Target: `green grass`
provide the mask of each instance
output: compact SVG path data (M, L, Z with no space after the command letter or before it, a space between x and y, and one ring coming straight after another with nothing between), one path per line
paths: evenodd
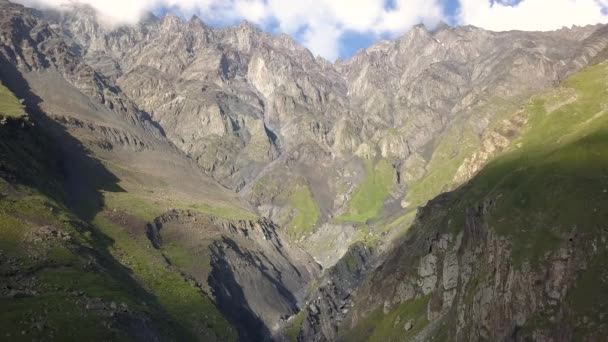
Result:
M427 144L423 155L431 155L424 158L430 159L428 165L424 165L424 160L420 158L412 162L409 170L410 176L417 175L409 180L406 172L404 180L408 188L406 199L410 207L414 208L423 205L429 200L442 193L451 190L458 185L455 176L460 166L469 158L482 147L480 138L473 128L478 126L477 121L490 120L486 130L492 130L501 126L504 120L509 118L526 99L523 94L514 98L505 99L498 97L487 99L486 103L469 116L458 115L454 121L449 124L444 134L440 135L439 140ZM423 177L418 178L421 172Z
M231 219L254 220L260 219L257 215L253 213L240 208L233 207L219 206L212 206L207 204L200 203L196 204L192 204L187 208L193 209L202 213L222 218Z
M33 288L38 294L24 298L0 298L0 304L3 309L0 313L0 336L18 341L39 340L43 339L68 340L83 339L128 340L128 336L121 332L107 327L111 323L110 318L95 311L87 310L85 298L100 298L108 302L115 301L128 304L131 311L151 317L157 315L152 301L148 307L140 303L147 300L130 282L127 274L116 271L116 264L104 257L103 247L95 251L94 246L103 244L84 229L81 222L65 208L35 191L23 186L3 185L7 197L0 198L0 250L6 256L12 257L18 264L18 269L24 277L15 284L18 288L29 279L37 279ZM39 243L26 238L33 231L43 225L50 225L71 235L70 242L45 238ZM9 264L2 264L0 268L0 283L9 284L15 281ZM91 262L105 265L106 271L93 271L88 267ZM72 289L80 290L84 296L75 296L68 292ZM166 326L161 324L157 327L161 333Z
M161 254L150 246L144 235L139 239L130 235L121 227L117 226L105 218L102 213L94 219L94 224L105 234L115 241L112 252L122 263L131 269L135 278L151 293L157 298L160 304L176 322L180 322L190 334L190 338L197 336L209 336L209 329L222 340L233 341L237 339L236 332L220 313L213 303L195 287L184 281L183 277L177 273L170 270Z
M452 222L449 228L459 230L464 228L464 209L474 207L487 200L495 202L486 219L489 225L500 235L508 238L512 244L512 258L517 268L527 261L535 264L543 259L547 253L555 250L571 232L593 229L608 219L608 117L605 111L608 104L608 91L606 84L608 68L604 63L584 70L562 83L563 88L575 89L577 100L548 113L545 108L554 107L553 103L563 103L564 99L552 93L536 96L524 109L529 122L519 137L513 141L509 148L492 161L466 185L455 191L451 197L458 200L451 205L449 215L440 222ZM571 91L557 91L571 97Z
M501 234L510 237L513 242L513 256L517 265L526 260L538 261L546 252L554 250L568 233L576 229L591 229L608 218L608 176L608 121L608 115L602 114L608 101L608 93L605 83L608 76L606 65L598 65L582 71L565 82L562 86L574 88L578 96L577 100L550 113L545 112L546 99L542 97L535 98L526 109L529 116L528 128L514 143L512 148L487 166L472 183L470 198L478 198L487 193L499 198L491 216L491 225Z
M419 206L424 204L430 199L443 192L447 191L451 185L457 170L467 158L474 153L479 146L479 139L464 120L460 120L455 122L439 142L427 167L427 173L419 180L412 183L406 197L407 202L413 207Z
M363 243L369 247L374 248L378 247L381 242L381 238L373 232L371 228L367 225L362 225L357 228L357 233L351 241L351 245L352 244L359 242Z
M450 206L450 213L436 223L454 232L464 228L464 213L466 208L474 208L485 201L492 200L494 204L486 217L488 225L500 235L508 238L512 244L512 257L516 268L528 261L534 264L543 259L546 254L556 249L572 231L583 231L591 229L608 220L608 130L608 90L606 86L608 71L606 63L583 70L564 82L561 88L572 89L578 94L576 101L563 105L550 113L546 112L547 107L556 108L555 103L564 103L564 96L572 96L572 91L552 91L547 94L534 97L524 109L528 122L525 128L506 150L489 163L469 183L458 189L449 197L455 200Z
M286 184L280 185L276 178L269 176L264 176L254 184L252 193L258 200L262 202L275 200L283 205L285 209L281 217L277 219L278 223L284 226L290 237L297 240L304 236L315 232L317 228L317 224L321 218L321 211L316 201L308 183L304 178L297 178Z
M410 227L416 216L418 210L413 210L399 217L387 224L381 227L381 232L389 232L396 228L400 228L404 230L404 233Z
M231 207L223 204L214 206L203 203L189 203L182 200L173 200L166 198L148 198L144 195L126 192L105 192L104 197L105 207L112 209L119 209L146 221L150 222L159 216L171 209L192 210L222 218L231 219L239 219L256 220L258 216L239 207Z
M426 312L429 296L427 296L406 302L394 308L387 314L383 313L381 306L369 314L369 316L362 318L354 328L349 330L344 336L341 336L340 341L344 341L355 342L360 341L375 342L406 341L413 337L425 327L428 323ZM406 331L404 328L405 323L411 320L413 324L412 330Z
M290 236L296 239L306 235L312 233L316 230L316 225L320 218L321 214L320 210L308 186L299 186L296 190L292 191L288 198L288 204L295 212L291 220L287 225L287 230Z
M0 115L4 114L10 117L17 118L21 117L25 115L25 108L21 103L10 90L0 83Z
M159 216L164 212L168 210L168 208L163 208L163 206L154 204L149 201L143 199L141 196L126 192L104 192L104 204L107 209L116 209L121 210L148 222L152 222L155 218Z
M191 208L192 202L175 205L170 201L156 203L144 196L122 192L105 192L105 202L114 209L120 209L141 219L141 231L134 233L109 221L99 207L97 182L88 183L84 193L91 194L91 204L86 216L68 208L64 190L62 166L63 157L51 137L37 125L27 130L15 130L5 126L0 128L0 151L3 156L0 184L0 251L3 258L12 258L10 263L0 262L0 291L5 292L4 284L12 284L18 288L32 280L34 284L29 287L37 292L32 297L12 298L0 296L0 338L11 340L132 340L134 336L127 336L130 319L117 321L106 312L86 309L87 299L98 298L108 304L113 301L127 304L133 318L148 319L163 340L237 340L236 330L226 321L209 298L186 280L178 271L168 265L160 251L154 249L144 234L144 225L170 208L178 207L208 212L223 217L249 217L227 207L203 206ZM30 237L38 228L49 225L70 235L70 240L44 238L40 241ZM170 245L166 253L180 262L189 256ZM86 222L91 216L87 214L95 214L94 222ZM32 326L37 322L42 322L43 327ZM72 294L76 289L83 294Z
M108 340L129 341L128 337L121 333L107 328L103 325L108 319L102 315L86 311L75 298L66 298L66 294L58 292L46 293L39 296L17 300L6 298L0 298L0 304L3 309L0 315L1 326L0 331L4 339L12 341L57 340ZM59 329L52 330L48 327L62 327ZM36 326L37 322L42 322L42 326Z
M280 194L282 187L279 183L276 178L269 175L266 175L257 180L253 186L252 191L257 197L262 198L272 198Z
M371 160L366 160L366 177L355 191L351 199L348 204L348 209L345 214L335 218L337 221L346 222L366 223L368 220L377 218L396 181L395 176L395 171L391 164L382 158L375 166Z
M304 310L300 311L294 319L290 324L287 330L286 334L290 342L296 342L298 341L298 337L302 328L304 322L307 316L307 312L304 308Z

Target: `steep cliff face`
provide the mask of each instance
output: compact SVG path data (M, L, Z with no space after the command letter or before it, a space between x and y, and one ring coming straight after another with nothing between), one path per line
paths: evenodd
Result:
M438 197L420 210L411 231L380 266L370 274L356 294L354 307L340 326L339 338L350 341L365 340L408 340L467 341L471 340L544 341L596 340L606 333L606 318L604 314L606 281L601 268L605 267L605 257L606 181L602 175L606 169L605 104L607 65L603 63L578 73L553 91L534 97L519 115L528 119L527 127L502 154L479 172L472 180L456 190Z
M345 247L354 241L350 231L369 224L378 236L403 207L413 210L438 194L467 180L491 153L486 142L496 123L514 112L531 94L551 86L585 66L608 45L606 29L600 25L544 33L526 32L490 32L478 28L441 26L431 31L420 25L396 41L383 41L347 60L333 64L313 56L285 35L272 36L247 23L223 29L210 28L196 18L184 21L174 16L150 17L133 27L109 29L98 23L94 12L87 7L75 6L71 11L44 15L63 36L70 37L69 44L85 61L116 84L160 125L174 144L193 159L211 176L227 187L240 191L245 199L288 230L292 241L302 241L320 262L330 265L344 252L328 255L318 252L306 240L317 241L326 237L324 226L340 231ZM378 169L394 180L381 186L386 189L374 193L366 182L373 183Z
M0 108L8 107L15 118L2 114L0 129L0 303L11 309L1 313L1 336L50 339L219 340L379 341L474 340L600 340L606 332L606 188L606 96L608 29L600 25L544 33L518 32L495 33L472 27L440 27L432 32L419 25L398 40L381 42L348 60L331 63L315 57L286 36L269 36L248 23L221 29L210 28L195 17L186 22L174 16L150 17L135 26L109 29L99 24L92 9L78 5L61 13L35 11L0 0L0 81Z
M239 329L241 341L256 341L269 340L283 327L287 318L297 313L303 305L303 299L309 284L320 274L320 268L309 255L297 248L292 246L282 237L278 227L266 218L257 221L245 220L229 220L206 215L193 211L181 211L175 210L159 216L148 229L148 235L154 246L161 251L168 262L211 294L224 314Z
M323 276L315 282L315 288L308 294L306 303L301 312L290 321L287 329L283 331L283 336L293 341L305 341L336 340L338 336L338 329L346 315L352 307L355 299L353 293L358 289L368 273L375 268L376 251L363 243L355 243L334 266L324 272Z
M228 341L239 340L269 340L283 324L282 320L298 311L307 286L321 268L301 248L289 244L271 221L257 217L236 195L205 175L198 165L166 137L163 129L116 84L116 78L104 75L89 65L67 40L35 11L0 0L0 109L2 113L0 156L0 301L7 310L1 314L0 336L28 340L120 339L149 341L172 340Z

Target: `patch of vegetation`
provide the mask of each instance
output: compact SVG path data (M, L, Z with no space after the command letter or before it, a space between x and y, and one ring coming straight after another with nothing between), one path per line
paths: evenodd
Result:
M426 313L427 306L430 296L426 296L421 298L405 302L394 308L387 314L383 314L383 310L380 306L366 317L360 320L356 326L339 339L342 341L350 341L354 342L359 341L375 342L396 341L405 341L415 336L428 324ZM412 325L410 330L405 330L405 324L410 321Z
M290 237L297 240L302 237L315 232L317 228L317 225L321 218L321 210L307 181L301 177L296 177L288 182L288 184L281 184L276 177L266 175L258 180L254 185L252 191L253 195L259 202L271 201L275 200L285 207L279 218L274 218L280 225L284 226Z
M276 177L274 177L267 175L258 179L253 186L252 192L256 197L261 198L273 198L280 194L282 188L278 181Z
M109 304L113 302L127 305L129 312L139 316L156 317L162 316L162 310L134 284L126 272L120 270L120 266L104 254L106 240L88 230L87 225L76 218L66 208L32 189L22 186L15 186L4 184L5 196L0 198L0 260L4 257L12 258L12 263L0 263L0 291L10 288L18 295L0 296L0 304L4 310L0 311L0 336L14 341L26 341L47 339L62 340L88 339L129 340L126 332L107 328L114 324L107 310L90 310L87 306L92 297ZM176 337L165 323L160 323L156 328L168 338ZM100 270L92 265L103 265L105 271ZM163 322L164 316L158 321Z
M116 258L131 269L135 278L151 293L157 298L160 304L176 322L180 322L193 338L195 336L217 336L220 340L233 341L237 340L236 332L220 313L210 299L194 286L184 281L183 277L177 273L170 270L165 260L159 252L150 247L150 243L143 236L139 239L128 234L124 228L117 226L104 217L103 212L95 218L94 223L102 232L115 241L111 251Z
M208 245L212 243L212 240L207 240L207 245L189 246L187 247L177 243L166 243L165 240L161 249L164 255L170 260L171 264L177 267L181 270L193 276L202 276L196 279L206 278L211 273L212 269L210 260L211 258Z
M183 200L174 200L170 198L156 198L129 192L104 192L104 200L106 208L121 210L149 222L171 209L192 210L206 214L228 219L241 219L256 220L258 216L239 207L232 207L224 205L211 206L205 203L189 203Z
M413 210L399 217L387 224L381 227L381 232L388 232L398 227L402 227L404 234L408 230L415 218L418 210Z
M507 150L492 161L466 185L455 191L451 197L459 199L458 203L452 207L447 221L457 222L451 226L463 227L462 208L473 208L485 202L489 225L501 235L509 238L512 245L512 255L515 265L519 266L525 261L538 262L549 252L555 250L570 233L592 230L608 219L608 175L608 90L605 83L608 78L608 68L605 63L583 70L563 83L562 87L574 89L577 96L575 101L565 101L553 92L546 96L536 96L525 108L528 121L526 128ZM571 90L557 93L571 94ZM549 114L545 108L554 108Z
M115 225L105 219L104 213L99 213L98 180L105 181L105 174L96 169L91 174L91 183L85 183L77 190L91 198L82 198L84 203L72 203L64 191L63 155L50 136L36 126L24 128L0 127L0 152L3 156L0 173L0 304L4 310L0 314L0 337L11 340L133 340L138 321L153 323L153 328L162 340L237 340L237 333L222 316L209 298L198 289L186 282L180 274L169 267L159 251L155 250L145 236L135 236L124 227ZM159 215L158 207L137 196L116 192L107 192L114 207L122 207L147 220ZM91 213L97 213L94 224L88 221ZM86 214L74 208L86 207Z
M295 212L291 220L287 225L287 231L292 238L298 238L314 232L316 228L316 225L321 216L320 210L308 186L299 186L296 190L292 191L288 198L288 204Z
M9 117L16 118L22 117L26 114L24 106L10 90L0 83L0 115L5 115Z
M348 209L345 214L335 218L337 221L348 222L365 223L369 220L377 217L383 207L386 200L395 184L395 171L392 165L387 161L382 158L375 166L371 160L366 160L366 177L354 192L353 196L348 204Z
M380 237L372 232L371 228L367 225L363 225L356 228L358 229L357 233L353 239L351 240L351 244L358 242L364 243L366 245L371 248L376 248L380 245L381 241Z
M528 128L514 143L511 149L486 167L472 183L472 198L479 198L480 194L488 193L497 198L496 206L491 215L491 224L499 233L510 237L513 244L513 256L517 265L524 260L537 260L547 252L555 249L567 234L575 230L587 230L608 219L608 178L604 176L608 173L608 116L606 112L608 90L604 83L608 75L607 65L603 64L583 70L565 82L563 86L576 89L577 100L567 104L550 113L545 112L546 104L543 98L538 98L531 102L527 109L529 116Z
M306 309L300 311L290 324L288 328L287 327L287 332L286 334L290 342L298 342L298 337L302 328L302 327L307 315L307 313Z
M432 198L439 194L448 190L460 165L464 162L466 158L473 154L480 144L479 138L472 130L466 120L455 121L443 138L439 141L430 161L427 167L427 172L422 179L412 183L407 195L406 200L414 207L422 205Z
M233 207L219 206L212 206L207 204L201 203L189 205L189 208L193 209L202 213L222 218L231 219L254 220L260 219L257 215L253 213L240 208Z

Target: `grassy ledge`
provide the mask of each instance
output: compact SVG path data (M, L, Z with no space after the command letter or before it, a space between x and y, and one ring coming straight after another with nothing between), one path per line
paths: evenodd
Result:
M371 160L366 160L366 177L355 191L352 198L348 204L348 209L345 214L335 218L336 221L347 222L365 223L369 220L377 217L390 193L395 183L395 172L391 164L382 158L375 166Z

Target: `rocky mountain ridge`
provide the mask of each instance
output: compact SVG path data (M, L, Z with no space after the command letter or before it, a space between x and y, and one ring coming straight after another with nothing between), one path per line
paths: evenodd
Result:
M28 338L74 339L89 336L143 340L427 340L538 340L595 339L605 331L603 258L604 172L605 55L608 44L608 26L577 27L551 32L491 32L473 27L415 27L400 39L380 42L349 60L333 63L317 58L286 35L272 36L247 23L222 29L210 28L196 18L148 17L137 25L110 29L99 24L92 9L77 5L63 12L39 11L0 0L0 80L14 96L1 102L21 100L33 125L0 125L0 233L0 303L13 309L0 314L4 335ZM65 320L83 323L83 332L62 328ZM51 315L36 309L51 305ZM595 309L586 293L594 296L598 305Z
M270 217L289 230L291 238L300 242L314 254L314 241L329 238L323 232L344 231L346 248L357 237L350 232L369 221L375 230L402 208L412 210L451 186L458 168L481 144L481 137L500 116L516 108L531 94L551 86L583 67L608 44L604 25L577 27L551 32L492 32L477 28L441 26L432 31L420 25L395 41L383 41L359 53L350 60L331 63L314 56L285 35L273 36L248 23L219 29L209 27L195 17L185 21L173 15L158 18L151 16L134 26L109 29L97 22L93 9L78 6L60 13L42 14L86 62L107 77L114 80L124 93L157 122L176 146L199 164L206 173L224 185L237 191L264 215ZM368 165L370 160L373 165L384 160L393 179L374 204L363 203L359 209L354 203L366 178L371 177ZM319 262L330 266L345 250L335 255L315 255ZM433 164L436 159L453 159L458 165L443 168ZM450 170L450 175L435 176L438 168ZM453 148L457 159L446 155L442 149Z
M0 4L0 79L2 83L2 106L8 101L17 102L32 123L21 128L11 123L1 127L2 179L0 201L0 300L4 306L14 308L2 314L2 336L26 339L76 339L86 336L108 339L147 340L270 340L282 326L284 321L299 310L308 284L321 270L306 252L288 242L275 224L254 214L238 197L205 175L196 164L166 138L164 130L123 93L115 81L92 68L33 10L3 0ZM79 329L68 328L65 322L75 322Z

